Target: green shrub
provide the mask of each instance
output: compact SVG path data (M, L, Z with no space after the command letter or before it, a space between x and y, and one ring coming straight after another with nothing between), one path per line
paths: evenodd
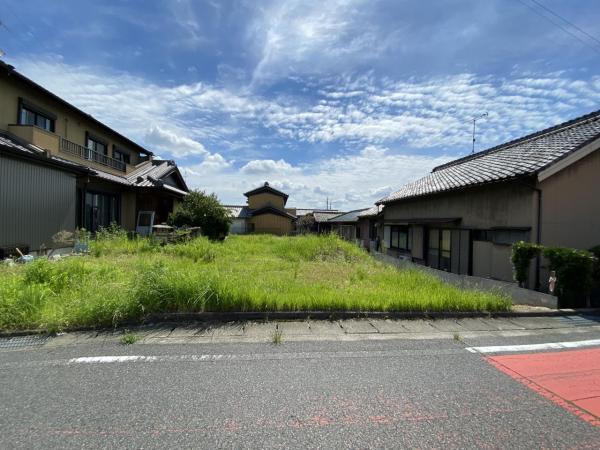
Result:
M174 212L169 215L168 222L171 225L181 227L200 227L203 235L207 236L212 240L224 238L228 234L232 219L228 210L223 207L219 202L215 194L206 195L203 191L192 191L186 196L181 204L177 206Z
M512 245L512 252L511 259L515 272L515 278L520 286L524 286L527 280L531 260L535 257L539 256L541 251L544 248L539 244L532 243L528 242L520 241Z
M561 307L578 307L585 306L587 300L591 290L594 265L594 261L592 253L582 250L558 247L546 248L543 251L543 256L549 260L550 270L556 271L557 281L556 293Z

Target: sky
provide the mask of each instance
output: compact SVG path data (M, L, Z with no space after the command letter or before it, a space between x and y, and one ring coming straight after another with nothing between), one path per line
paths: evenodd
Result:
M176 159L189 187L216 194L224 204L245 204L243 193L266 181L289 194L289 206L324 209L328 198L334 208L344 210L367 207L406 183L426 175L435 166L472 152L472 118L489 113L477 122L476 151L481 150L570 119L600 109L600 3L596 0L400 0L200 1L184 0L142 1L0 0L0 49L5 55L1 58L32 79L165 159Z

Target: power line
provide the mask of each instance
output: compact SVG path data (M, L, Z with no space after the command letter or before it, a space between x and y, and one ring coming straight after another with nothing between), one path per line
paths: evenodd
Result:
M600 45L600 40L594 36L584 30L575 24L571 22L546 6L536 0L530 0L551 14L574 28L580 32Z
M587 46L591 48L600 54L600 47L594 46L589 42L580 38L580 37L569 30L546 15L542 13L531 5L522 0L516 0L520 3L528 8L532 11L537 15L543 18L582 43Z

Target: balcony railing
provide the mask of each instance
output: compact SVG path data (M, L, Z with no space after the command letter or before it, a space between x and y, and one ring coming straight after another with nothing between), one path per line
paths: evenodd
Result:
M79 157L79 158L95 162L122 172L126 172L126 164L122 161L110 157L101 153L92 150L88 148L70 141L61 137L60 142L60 151Z

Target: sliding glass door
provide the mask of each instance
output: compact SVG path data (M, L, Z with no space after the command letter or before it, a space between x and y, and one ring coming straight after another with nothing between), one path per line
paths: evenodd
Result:
M429 234L427 260L429 267L447 271L451 271L451 230L445 229L429 229Z
M90 192L86 192L84 209L83 226L87 231L95 232L101 227L108 227L112 222L119 223L119 203L117 194L110 194Z

